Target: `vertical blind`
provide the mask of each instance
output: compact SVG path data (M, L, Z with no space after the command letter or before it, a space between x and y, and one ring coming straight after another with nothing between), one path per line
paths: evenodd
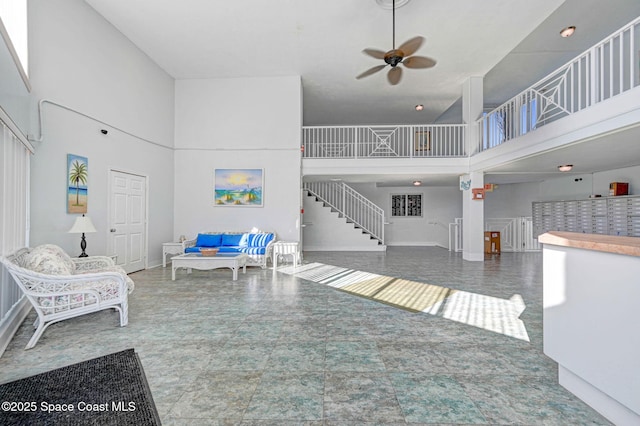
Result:
M0 182L0 255L4 256L18 249L27 245L28 232L29 180L30 150L0 118L0 163L1 167ZM12 308L22 297L22 293L6 270L3 266L0 272L0 326L5 321Z

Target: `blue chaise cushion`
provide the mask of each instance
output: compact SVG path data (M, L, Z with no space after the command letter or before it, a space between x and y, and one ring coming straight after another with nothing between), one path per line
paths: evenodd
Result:
M244 253L250 255L264 255L266 252L266 247L242 247L238 248L239 252Z
M219 234L198 234L196 242L196 247L220 247L222 239L223 236Z
M223 246L219 248L219 253L244 253L250 255L264 255L266 252L266 247L245 247L247 246L242 247L236 246Z

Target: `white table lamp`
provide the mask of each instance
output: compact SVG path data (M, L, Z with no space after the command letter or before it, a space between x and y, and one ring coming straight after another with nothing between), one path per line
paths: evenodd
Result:
M83 214L81 217L77 217L72 227L68 232L71 233L82 233L80 247L81 245L82 252L78 257L87 257L89 256L85 253L86 245L85 233L92 233L97 231L89 217L87 217Z

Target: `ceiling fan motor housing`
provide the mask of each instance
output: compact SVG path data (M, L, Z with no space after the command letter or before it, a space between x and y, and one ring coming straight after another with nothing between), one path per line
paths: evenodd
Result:
M386 53L384 57L384 61L392 67L394 67L402 61L404 57L404 53L403 51L398 49L394 49Z

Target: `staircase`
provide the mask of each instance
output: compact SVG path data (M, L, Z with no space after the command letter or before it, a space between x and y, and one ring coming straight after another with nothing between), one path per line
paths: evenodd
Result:
M309 198L305 202L305 246L309 245L307 249L312 250L320 250L325 243L333 250L366 250L383 251L387 248L384 244L384 211L352 188L343 183L329 182L312 182L303 184Z

